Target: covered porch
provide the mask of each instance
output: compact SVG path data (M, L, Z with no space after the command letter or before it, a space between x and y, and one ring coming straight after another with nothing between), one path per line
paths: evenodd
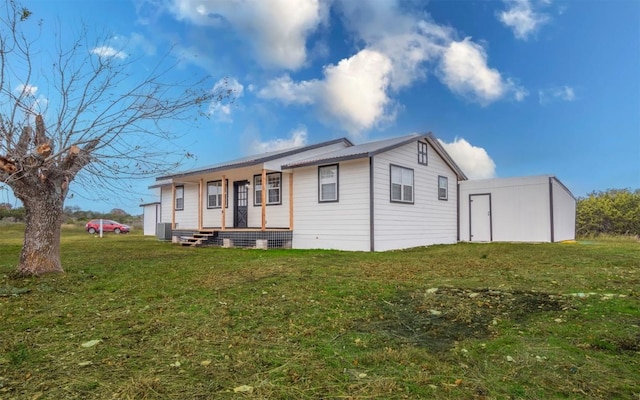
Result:
M276 167L263 164L258 166L250 166L189 176L175 177L162 183L162 195L172 207L165 215L169 214L171 218L165 218L164 222L170 222L172 240L183 245L196 246L206 246L276 248L291 247L293 227L293 174Z

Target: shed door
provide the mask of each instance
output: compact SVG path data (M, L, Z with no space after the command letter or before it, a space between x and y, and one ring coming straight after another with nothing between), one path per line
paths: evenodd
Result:
M469 195L470 207L470 241L487 242L492 241L492 230L491 207L491 195L488 194Z
M234 228L246 228L248 224L248 195L249 197L248 189L249 181L238 181L234 183L234 197L235 201L234 208Z

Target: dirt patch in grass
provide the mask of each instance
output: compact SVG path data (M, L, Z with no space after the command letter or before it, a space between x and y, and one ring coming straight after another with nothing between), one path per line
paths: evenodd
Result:
M403 343L426 348L433 352L447 351L459 341L470 338L481 338L490 337L494 331L494 327L503 321L522 322L534 313L567 311L571 307L567 299L560 295L531 291L506 291L485 289L477 290L454 288L432 288L427 290L405 294L391 301L385 301L381 307L380 314L377 319L371 319L357 323L358 329L365 332L381 334Z
M610 334L602 337L594 338L591 342L581 346L581 347L610 352L614 354L621 354L625 352L637 353L640 354L640 333L632 336L626 336L618 337Z

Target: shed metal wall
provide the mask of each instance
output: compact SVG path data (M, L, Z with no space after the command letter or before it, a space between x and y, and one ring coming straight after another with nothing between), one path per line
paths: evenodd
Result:
M156 236L156 231L157 223L160 222L160 203L153 203L149 204L145 204L143 207L143 234L146 236Z
M457 177L453 170L448 166L430 145L428 145L428 165L418 164L417 140L416 141L374 156L374 251L382 251L437 244L446 244L455 243L457 238L457 192L456 187ZM390 164L414 169L414 204L390 202ZM448 177L448 200L438 200L438 176Z
M571 202L574 198L558 180L550 176L545 176L522 177L464 181L460 182L460 212L459 225L461 241L470 241L470 195L479 194L491 194L491 205L492 241L520 242L548 242L562 240L574 236L568 232L575 230L575 201ZM557 193L557 205L553 194L553 211L551 207L552 199L551 188L556 186L549 182L557 182L558 188L552 192ZM554 236L552 236L552 220ZM573 214L573 219L567 216Z
M550 178L553 199L554 241L575 240L576 211L576 201L574 197L562 183L555 178Z

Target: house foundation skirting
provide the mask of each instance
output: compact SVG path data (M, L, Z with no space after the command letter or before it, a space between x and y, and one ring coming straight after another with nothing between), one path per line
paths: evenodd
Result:
M201 245L228 247L256 248L291 248L292 242L293 232L289 230L272 230L268 231L252 230L240 230L236 231L226 230L213 230L206 241L201 243ZM179 241L183 238L189 237L198 232L190 230L173 230L171 235Z

